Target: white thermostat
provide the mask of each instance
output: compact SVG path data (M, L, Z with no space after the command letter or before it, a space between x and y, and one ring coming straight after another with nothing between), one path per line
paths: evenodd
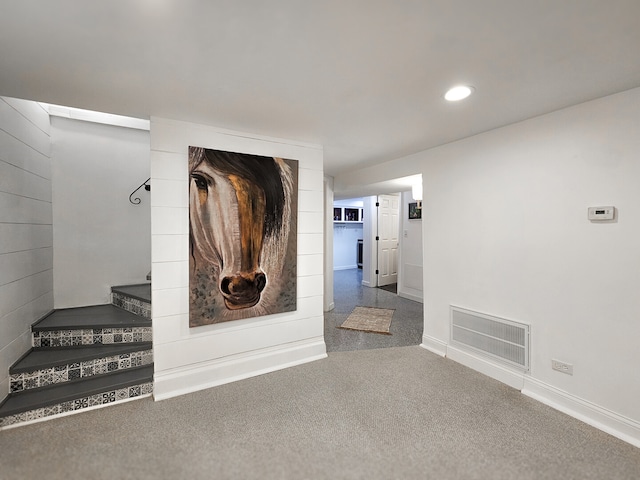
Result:
M592 221L612 220L614 219L615 207L611 206L604 206L600 207L588 207L588 219Z

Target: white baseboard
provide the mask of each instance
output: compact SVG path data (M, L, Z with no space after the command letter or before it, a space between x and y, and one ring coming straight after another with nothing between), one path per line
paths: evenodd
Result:
M526 374L495 363L490 360L459 349L430 336L424 335L421 347L448 358L521 391L521 393L624 441L640 448L640 422L621 415L545 383Z
M442 357L445 357L447 352L447 344L433 337L427 335L423 335L421 347L425 349Z
M459 363L475 370L518 390L522 390L524 383L524 373L512 370L505 366L500 365L483 358L458 349L448 344L447 349L447 357Z
M334 267L333 271L342 270L347 270L356 269L357 267L357 265L347 265L345 266L340 266Z
M210 362L182 367L166 372L154 374L154 400L161 400L260 375L327 357L326 348L323 337L316 337L311 339L266 349L214 360Z
M419 303L423 303L423 298L420 296L409 293L403 291L399 291L398 294L400 297L414 301Z
M371 282L367 280L362 280L362 285L368 287L372 287Z
M526 376L524 382L523 394L586 423L613 436L640 448L640 423L599 406L533 378Z

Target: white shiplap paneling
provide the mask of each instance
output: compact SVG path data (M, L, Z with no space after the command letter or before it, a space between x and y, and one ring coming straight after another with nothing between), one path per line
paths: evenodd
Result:
M36 249L46 248L52 246L52 225L30 224L22 224L0 223L0 254Z
M47 179L51 179L51 164L48 156L40 152L0 129L0 160Z
M152 224L152 291L156 390L158 398L164 398L322 357L327 354L323 341L322 286L323 182L322 149L318 146L258 136L153 117L151 124ZM194 328L188 327L188 149L190 145L267 156L295 159L299 162L298 220L298 302L296 311Z
M7 386L8 368L30 348L30 326L53 308L53 256L51 164L50 157L49 116L40 104L23 100L0 97L0 385ZM4 387L0 392L0 402L9 391Z
M7 102L5 98L0 98L0 124L5 132L44 155L46 157L50 157L50 137L48 131L46 132L39 128L38 123L41 123L41 119L34 120L26 117Z

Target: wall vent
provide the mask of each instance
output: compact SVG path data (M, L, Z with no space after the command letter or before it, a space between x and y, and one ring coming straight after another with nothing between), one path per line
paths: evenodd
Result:
M488 356L524 371L529 371L529 357L530 329L529 325L476 312L457 307L451 306L451 343L464 349L468 349Z

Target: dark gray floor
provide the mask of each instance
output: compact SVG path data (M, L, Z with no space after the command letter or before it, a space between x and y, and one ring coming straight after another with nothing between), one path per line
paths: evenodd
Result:
M47 347L35 348L11 367L10 374L25 372L73 363L77 363L88 360L104 357L120 355L143 350L147 350L152 348L152 342L137 342L133 343L127 343L100 345L60 347Z
M423 304L402 298L395 294L379 288L362 287L362 270L357 269L334 271L334 297L335 309L324 314L325 324L325 341L328 352L337 351L346 351L381 348L416 345L421 344L423 329ZM395 310L390 328L391 335L385 335L347 330L338 328L346 319L356 306L375 307Z
M64 328L72 329L81 328L91 329L96 328L113 328L147 326L151 326L151 321L109 304L102 305L54 310L55 311L31 327L35 331L58 330Z
M54 384L41 388L26 390L17 394L10 395L0 407L0 416L7 416L65 402L81 399L92 395L101 394L106 391L115 390L153 381L153 364L114 371L107 374L87 377L80 381L73 381ZM0 474L0 478L7 478Z

